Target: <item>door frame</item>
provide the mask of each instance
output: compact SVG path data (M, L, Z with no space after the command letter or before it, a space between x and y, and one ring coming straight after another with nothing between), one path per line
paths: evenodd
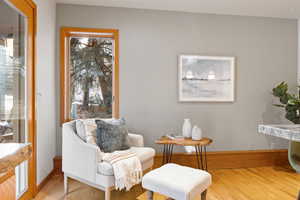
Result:
M28 141L32 146L32 155L28 162L28 190L18 199L23 200L27 200L31 199L35 196L37 192L36 175L36 115L35 110L36 106L35 93L35 76L36 54L36 27L37 11L37 7L33 0L4 0L10 4L27 17L27 46L26 65L27 69L26 73L27 77L27 95L28 103L27 107L28 119Z

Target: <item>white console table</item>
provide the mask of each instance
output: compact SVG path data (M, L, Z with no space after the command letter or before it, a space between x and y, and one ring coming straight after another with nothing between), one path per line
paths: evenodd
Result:
M296 172L300 173L300 125L281 125L277 124L279 125L259 125L258 128L258 132L263 134L277 137L289 140L288 158L290 164Z

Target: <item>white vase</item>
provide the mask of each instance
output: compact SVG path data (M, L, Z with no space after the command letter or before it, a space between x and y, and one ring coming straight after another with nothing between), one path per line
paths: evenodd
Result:
M202 138L202 131L199 127L195 126L194 126L192 130L192 140L201 140Z
M182 133L185 138L191 138L192 134L192 127L190 119L184 119L184 121L182 129Z

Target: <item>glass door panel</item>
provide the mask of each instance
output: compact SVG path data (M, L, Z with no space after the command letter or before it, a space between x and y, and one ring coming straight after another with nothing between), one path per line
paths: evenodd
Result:
M0 143L24 143L28 142L27 115L27 98L26 63L26 42L27 32L26 30L27 18L10 4L8 1L0 0ZM28 190L28 163L25 162L18 166L15 171L16 179L16 196L18 198Z

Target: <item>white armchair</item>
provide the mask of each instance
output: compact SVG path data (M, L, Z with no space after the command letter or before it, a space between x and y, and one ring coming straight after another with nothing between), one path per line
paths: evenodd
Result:
M75 121L71 121L63 124L63 132L62 149L62 169L64 173L64 181L65 193L69 192L68 191L68 176L74 179L99 189L105 191L105 200L110 200L110 193L114 188L114 180L115 182L112 166L105 162L98 162L99 148L95 145L89 144L85 142L77 136L76 132L76 128ZM143 136L134 134L129 134L129 140L131 148L137 155L141 161L143 170L147 170L153 166L155 153L154 149L150 148L144 147Z

